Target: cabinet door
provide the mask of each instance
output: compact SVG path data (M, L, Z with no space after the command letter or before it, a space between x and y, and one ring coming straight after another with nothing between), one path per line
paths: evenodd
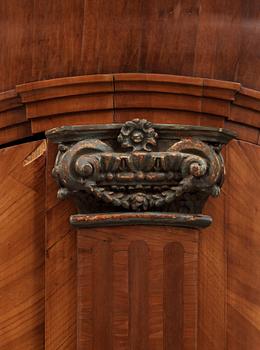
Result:
M235 141L229 146L228 153L228 171L227 176L228 184L227 189L226 218L226 233L228 257L227 274L228 278L227 295L227 338L228 350L258 350L260 347L260 224L260 148L259 146L240 141Z
M0 349L25 350L36 350L44 349L44 233L45 151L45 141L38 141L0 150L0 250Z

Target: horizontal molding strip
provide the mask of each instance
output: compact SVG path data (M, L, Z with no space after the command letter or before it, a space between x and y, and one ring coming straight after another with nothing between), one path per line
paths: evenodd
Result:
M260 119L260 91L244 88L240 83L195 77L169 75L164 74L126 73L91 75L59 78L17 85L15 89L0 93L0 144L3 144L25 138L52 128L64 125L71 125L124 122L135 117L147 118L153 122L183 124L197 125L228 128L236 132L240 139L257 144L260 143L259 137Z

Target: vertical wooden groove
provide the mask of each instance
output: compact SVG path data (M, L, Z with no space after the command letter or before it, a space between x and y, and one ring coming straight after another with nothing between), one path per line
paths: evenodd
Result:
M183 350L183 294L184 272L184 250L181 244L170 242L164 248L164 291L163 289L164 297L164 350Z
M158 241L154 246L149 246L149 350L163 350L163 249L164 243L160 241L161 236L158 234Z
M113 350L124 350L128 349L128 334L129 314L128 316L129 308L128 285L128 250L124 249L123 250L113 251L113 316Z
M93 349L98 350L112 350L113 347L112 342L112 312L113 292L112 288L113 270L113 258L112 249L109 243L100 241L94 249L93 270L93 286L94 294L93 299L94 303L93 308Z
M129 246L129 346L130 350L148 350L148 293L149 253L147 244L143 241L132 241Z

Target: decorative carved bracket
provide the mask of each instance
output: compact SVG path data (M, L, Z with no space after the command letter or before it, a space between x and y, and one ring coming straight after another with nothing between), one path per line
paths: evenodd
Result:
M71 223L80 226L114 225L123 224L160 224L195 227L205 227L211 223L211 218L200 213L209 195L218 196L224 179L224 163L220 152L222 146L235 136L228 130L202 127L174 125L153 124L143 119L135 119L124 124L119 124L63 127L50 130L46 134L49 139L59 144L56 162L52 173L59 185L58 197L63 199L70 195L75 198L80 214L71 216Z

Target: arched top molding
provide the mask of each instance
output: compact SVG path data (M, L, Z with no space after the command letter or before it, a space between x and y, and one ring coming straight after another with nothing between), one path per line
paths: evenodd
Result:
M238 138L254 143L259 143L260 111L260 91L244 88L240 83L195 77L155 74L133 73L123 73L119 74L91 75L60 78L17 85L15 89L0 94L0 145L36 134L57 126L122 122L137 117L143 117L155 122L211 126L228 128L238 133Z

